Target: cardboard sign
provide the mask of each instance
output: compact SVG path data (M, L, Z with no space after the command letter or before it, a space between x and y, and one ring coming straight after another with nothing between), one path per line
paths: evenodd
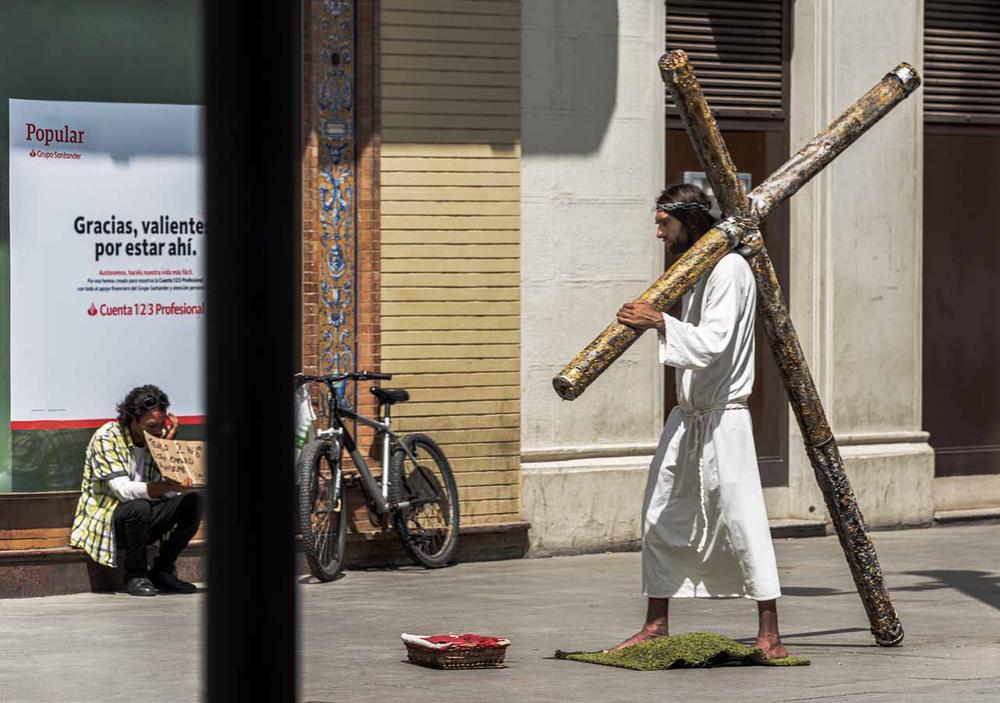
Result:
M206 484L205 471L205 442L194 440L170 440L155 437L145 432L146 444L160 472L165 477L184 484L189 479L192 486L202 486Z

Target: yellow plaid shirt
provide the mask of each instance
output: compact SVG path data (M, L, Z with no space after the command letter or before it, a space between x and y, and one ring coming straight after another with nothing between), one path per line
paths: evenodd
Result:
M97 563L111 567L116 566L116 546L112 520L113 512L120 502L109 490L109 481L120 476L134 477L131 452L134 445L130 433L115 420L104 424L95 432L87 447L81 489L70 538L70 546L84 550ZM151 455L147 454L144 476L147 481L160 480L161 476L152 459Z

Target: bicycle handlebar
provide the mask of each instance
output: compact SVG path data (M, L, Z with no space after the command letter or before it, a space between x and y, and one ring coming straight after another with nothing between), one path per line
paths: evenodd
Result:
M345 380L365 381L374 380L392 380L392 374L365 371L342 374L314 375L309 375L301 373L295 374L296 383L322 382L333 383Z

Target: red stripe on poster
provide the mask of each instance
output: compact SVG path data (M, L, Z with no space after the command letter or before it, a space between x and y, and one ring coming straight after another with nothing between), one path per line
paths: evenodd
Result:
M12 421L10 425L12 430L49 430L98 428L112 418L103 419L54 420ZM180 424L205 424L205 415L191 415L189 416L177 416Z

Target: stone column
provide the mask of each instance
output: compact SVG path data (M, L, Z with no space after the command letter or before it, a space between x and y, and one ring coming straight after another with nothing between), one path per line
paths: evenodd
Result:
M585 402L564 402L552 391L551 377L599 332L623 302L636 298L663 270L663 247L654 237L652 204L664 184L664 91L655 60L663 51L664 5L656 2L582 2L578 0L534 0L522 4L522 340L522 453L524 518L532 523L532 548L535 554L593 549L638 542L642 494L647 470L662 424L663 373L657 362L655 335L647 335L588 390Z
M933 455L921 426L922 132L922 92L897 108L791 200L790 309L867 523L873 527L928 523L933 517ZM899 0L872 3L865 0L797 0L793 32L791 142L793 152L881 75L884 67L906 60L922 71L922 4ZM814 518L825 513L795 422L790 421L789 518Z

